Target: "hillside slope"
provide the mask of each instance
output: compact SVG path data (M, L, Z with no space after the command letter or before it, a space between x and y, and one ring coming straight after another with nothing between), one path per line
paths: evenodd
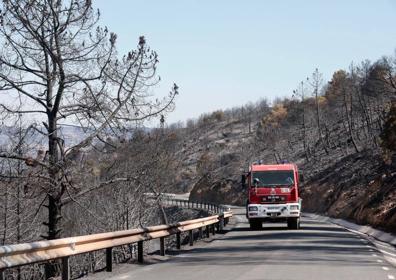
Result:
M308 98L296 91L297 98L279 100L271 106L253 105L247 110L243 107L223 112L219 111L205 115L195 122L188 124L181 134L182 148L179 152L179 158L183 158L177 182L183 192L191 191L190 199L198 201L204 200L217 203L245 205L247 191L240 186L240 175L247 170L249 163L260 159L267 163L278 163L284 160L297 163L304 172L307 183L301 188L304 211L315 212L354 221L360 224L367 224L396 233L396 160L395 155L396 140L394 131L396 106L392 102L395 90L387 78L393 75L393 68L380 63L369 66L364 75L358 67L351 73L341 70L336 72L321 94L312 95ZM312 91L319 92L318 87Z
M389 231L396 232L396 171L389 166L385 165L377 150L365 150L361 152L344 155L339 151L326 156L326 153L318 154L316 158L306 162L300 147L288 155L288 159L298 164L305 174L306 182L301 189L304 211L320 213L335 217L352 220L360 224L367 224ZM189 138L182 152L190 151L184 164L188 171L189 177L183 177L184 191L191 191L190 199L196 201L206 201L225 204L246 205L247 191L240 186L240 175L248 168L248 162L262 157L267 164L277 162L273 154L265 149L260 151L257 147L255 132L243 133L244 122L234 122L230 124L219 122L208 129L206 135L210 135L207 145L203 146L202 141L205 135L200 138ZM235 131L235 134L227 134L221 133L226 129ZM202 171L202 165L211 170L206 172Z

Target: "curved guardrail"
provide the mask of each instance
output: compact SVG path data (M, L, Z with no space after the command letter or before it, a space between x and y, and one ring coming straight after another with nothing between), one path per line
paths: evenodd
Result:
M201 209L217 213L230 211L230 208L224 205L219 205L211 203L206 203L202 202L194 201L179 199L170 198L166 198L162 201L167 205L171 205L188 208Z
M0 280L4 278L4 270L9 268L41 262L47 262L58 259L62 259L62 279L66 280L70 279L70 274L69 257L80 254L106 249L106 271L112 271L112 248L118 246L138 243L138 262L143 262L143 242L154 239L160 239L160 254L165 256L165 246L164 238L172 235L176 235L176 248L181 249L181 233L189 231L189 243L192 247L194 240L193 229L199 229L201 236L204 228L206 232L206 236L209 237L210 233L215 234L216 229L221 231L232 215L232 211L226 211L219 214L203 218L185 221L169 225L161 225L135 229L73 237L59 239L55 240L34 242L30 243L0 246Z

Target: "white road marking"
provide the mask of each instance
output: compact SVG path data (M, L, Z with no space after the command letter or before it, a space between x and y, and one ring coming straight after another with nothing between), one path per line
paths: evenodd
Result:
M383 261L381 260L377 260L378 263L383 263Z
M360 236L364 235L364 234L356 230L350 229L339 225L339 227L343 228L353 233L360 239L363 238ZM391 256L396 257L396 254L393 254L389 252L387 252L378 248L378 249L381 253L386 254ZM378 241L376 241L375 244L377 246L386 247L384 248L388 248L390 247L382 244ZM373 247L370 245L366 245L366 247ZM334 222L329 222L332 223Z
M387 267L382 267L383 270L388 271L390 269Z
M392 275L388 275L388 279L391 279L392 280L396 278Z
M381 252L381 253L395 257L396 257L396 254L393 254L389 252L379 249L377 250Z
M377 254L372 254L373 257L377 257Z
M391 247L390 245L385 243L386 244L382 244L382 242L376 241L372 242L377 246L383 247L388 249L392 249L392 245Z

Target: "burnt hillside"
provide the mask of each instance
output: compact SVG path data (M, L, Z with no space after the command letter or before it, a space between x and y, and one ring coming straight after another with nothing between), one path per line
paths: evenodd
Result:
M285 159L296 163L304 170L307 180L301 190L305 211L323 213L331 216L344 218L394 231L396 224L395 184L396 178L394 151L396 140L394 134L395 125L392 110L392 101L395 96L395 61L383 59L372 64L366 62L352 68L348 71L340 70L335 72L331 80L325 83L318 69L294 91L293 97L277 100L270 105L265 101L224 111L219 111L204 115L197 120L187 122L186 127L178 128L182 149L178 150L183 167L177 177L179 191L184 192L191 191L190 199L244 205L246 200L246 190L242 189L239 182L241 172L247 169L249 162L260 159L267 163L275 163Z

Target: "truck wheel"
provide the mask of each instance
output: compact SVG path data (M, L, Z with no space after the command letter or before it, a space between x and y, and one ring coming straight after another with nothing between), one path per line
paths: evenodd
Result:
M300 218L298 217L294 217L292 218L288 218L287 223L288 229L299 229L300 227Z
M262 229L262 222L261 220L251 219L250 221L249 219L250 229L253 230L258 230Z

